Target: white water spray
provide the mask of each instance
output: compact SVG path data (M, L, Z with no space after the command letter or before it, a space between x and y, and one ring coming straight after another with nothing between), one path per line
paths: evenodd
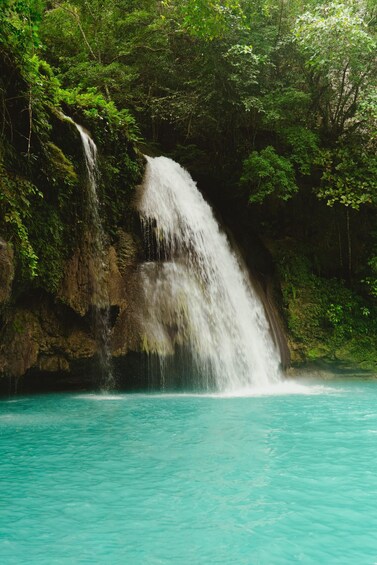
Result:
M205 202L188 172L169 158L148 158L146 174L138 206L146 239L157 261L149 261L141 266L142 303L140 321L142 328L144 349L158 357L164 382L167 365L173 365L176 382L180 379L179 371L187 371L197 375L195 385L201 388L231 391L269 385L280 382L279 355L271 336L270 330L262 304L251 284L248 274L232 250L224 233L220 230L209 205ZM184 364L176 363L179 352L183 352Z

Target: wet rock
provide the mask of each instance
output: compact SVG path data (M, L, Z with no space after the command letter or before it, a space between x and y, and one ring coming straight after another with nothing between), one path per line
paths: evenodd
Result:
M42 330L36 316L31 311L17 310L13 310L6 316L5 330L1 337L0 360L0 371L8 375L15 377L21 376L31 367L37 363Z
M127 296L126 295L126 282L120 271L118 259L115 248L111 245L108 250L108 270L106 274L106 281L108 292L108 303L112 306L116 306L123 307L126 303Z
M38 364L38 368L42 371L49 372L65 372L69 371L70 367L68 360L64 357L56 355L51 356L42 356L39 360Z
M58 298L81 316L85 316L92 305L97 303L94 281L96 280L98 268L98 258L93 258L92 245L89 234L86 235L82 243L67 263L62 283L58 293ZM119 229L117 234L118 240L115 246L109 246L106 251L105 264L103 276L99 286L102 288L101 299L110 305L123 307L126 299L126 292L127 280L129 273L136 266L137 246L131 234Z
M92 301L92 275L93 267L88 244L84 244L76 250L74 254L68 262L65 268L63 280L60 288L58 292L58 298L63 302L68 305L77 313L81 316L86 316Z
M90 242L87 238L66 264L64 279L56 301L47 295L28 297L27 305L8 307L3 317L3 327L0 333L0 374L17 378L40 371L47 374L67 374L67 380L80 363L92 371L98 347L93 331L92 309L94 300L92 279L95 265L90 256ZM120 357L125 355L131 350L137 350L140 343L137 327L132 316L132 304L137 302L137 247L131 235L119 229L117 244L108 247L106 258L107 263L103 282L105 295L112 312L112 323L111 348L113 356ZM2 285L3 299L8 299L14 274L11 249L0 239L0 257L7 268L2 268L3 278L9 282Z
M14 277L14 264L13 249L7 242L0 238L0 304L8 302L10 298L13 279Z
M137 260L137 256L138 250L136 242L131 234L121 229L119 229L117 233L118 239L116 246L117 261L119 270L122 276L126 275L128 270L136 264Z
M56 313L54 306L44 302L34 310L19 308L9 309L1 336L0 361L0 373L14 377L19 377L23 375L30 369L35 368L49 372L60 371L69 371L71 362L80 359L90 359L94 357L96 352L96 343L88 330L77 327L78 321L73 314L70 320L63 311L58 308Z

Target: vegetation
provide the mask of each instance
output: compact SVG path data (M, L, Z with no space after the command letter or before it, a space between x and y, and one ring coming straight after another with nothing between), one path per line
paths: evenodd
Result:
M292 359L294 363L321 358L329 362L339 361L357 364L364 369L375 369L376 365L375 345L377 338L377 304L369 303L367 307L365 300L348 287L343 280L321 277L313 273L312 267L303 250L280 244L276 256L283 296L283 303L291 339Z
M6 0L0 10L0 63L6 72L0 76L0 102L2 123L0 137L0 234L14 246L18 271L15 284L19 292L40 288L56 294L63 275L64 263L77 245L82 228L82 201L80 189L84 174L81 168L82 150L76 129L63 117L63 110L77 118L92 131L102 149L102 181L104 212L113 234L130 199L130 189L139 177L139 167L131 144L138 138L138 131L133 118L127 109L119 110L92 88L82 93L73 88L65 91L48 62L41 58L43 49L40 39L39 28L47 6L39 0ZM113 211L116 190L120 202L117 216Z
M118 226L127 216L129 203L140 169L132 146L142 141L151 151L170 154L190 169L210 196L225 211L231 203L234 224L247 207L252 227L269 244L278 266L288 327L301 357L340 356L362 361L357 351L369 351L368 365L377 365L375 349L377 293L377 64L377 8L374 0L254 0L163 0L3 0L0 10L0 62L5 71L0 78L0 112L2 119L0 138L0 235L13 242L17 255L19 278L54 293L58 286L64 261L72 250L79 228L80 151L74 133L58 114L61 109L88 127L101 149L101 196L107 231L112 238ZM62 143L63 132L72 142Z

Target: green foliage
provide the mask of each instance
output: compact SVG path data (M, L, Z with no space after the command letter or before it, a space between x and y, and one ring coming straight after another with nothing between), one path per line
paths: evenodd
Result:
M132 0L102 1L71 0L54 2L42 21L42 36L47 45L49 57L66 87L76 93L71 97L90 96L88 118L95 113L96 97L102 96L100 115L112 112L104 103L113 100L119 108L129 108L150 141L160 141L169 152L173 145L193 144L209 154L208 161L228 179L231 172L241 170L245 155L269 146L289 161L299 175L309 175L318 168L320 151L334 148L345 131L353 137L357 129L365 144L372 138L375 74L373 63L375 43L372 6L367 2L357 3L349 0L326 3L312 0L286 2L229 0L221 2L167 0L161 3L145 0L139 3ZM289 164L279 163L285 185L279 192L285 196L293 191ZM129 134L135 137L134 124L129 123ZM331 187L332 181L328 179L325 187Z
M260 72L260 66L263 62L263 59L255 54L251 46L239 44L234 44L225 53L223 57L229 64L229 81L237 94L234 99L234 105L239 100L244 111L249 112L256 107L259 111L262 108L260 102L256 96L254 91L258 76Z
M3 72L0 78L0 95L2 119L4 124L0 135L8 134L10 137L17 138L18 149L32 159L37 149L38 142L46 138L49 128L48 107L57 103L58 84L49 65L39 57L38 50L40 45L38 32L43 10L43 2L39 0L4 0L0 16L0 62ZM12 80L7 80L9 74Z
M375 68L375 55L377 44L375 39L368 30L365 11L359 3L335 1L318 6L315 10L305 13L297 19L294 35L305 62L315 93L317 109L321 116L326 134L338 135L351 128L355 129L355 116L361 92L373 91L376 85Z
M370 295L374 298L377 298L377 256L376 251L375 247L371 256L368 261L368 266L370 271L370 275L365 277L366 278L362 281L366 286Z
M43 197L38 189L26 179L11 174L6 171L3 164L0 162L0 227L2 235L13 244L16 256L16 260L19 266L22 278L31 280L38 275L38 257L34 248L30 240L30 235L27 226L33 214L33 202Z
M103 220L108 234L115 239L118 227L126 224L132 221L131 205L134 195L134 188L141 180L142 163L136 157L131 155L128 148L120 146L116 155L112 155L102 156L100 163L101 174L99 184L103 209Z
M249 198L249 202L259 203L263 202L265 198L273 194L283 200L287 200L293 196L297 191L298 187L295 181L295 174L293 166L288 159L277 154L276 150L271 146L269 146L259 152L253 151L248 158L244 161L241 182L244 185L252 187Z
M368 134L364 136L363 141L367 149L375 152L377 147L377 89L372 89L362 92L360 96L360 102L356 114L356 118L361 127L365 128L365 133Z
M366 368L376 368L377 362L373 345L377 338L377 313L376 306L362 298L355 292L346 287L343 281L321 277L313 273L313 268L310 262L300 250L291 248L285 243L277 247L275 251L279 273L282 283L283 297L288 326L291 338L296 345L296 362L306 358L313 359L324 358L335 359L362 364Z
M121 0L106 2L95 0L89 3L84 0L74 0L70 2L55 2L51 10L46 13L41 29L42 37L48 46L49 55L64 86L82 91L94 88L113 101L120 107L129 107L133 103L134 107L141 103L139 85L155 72L156 67L161 64L161 52L166 48L166 35L163 31L168 25L161 16L161 6L152 0L137 2L130 0Z
M135 120L131 114L127 109L118 110L112 101L108 102L100 92L93 88L84 92L77 90L60 90L61 102L74 107L82 111L83 115L91 125L101 123L101 128L98 128L98 139L112 128L119 130L129 141L138 141L140 138L138 129Z
M271 130L281 130L288 127L297 126L305 127L308 121L307 117L310 100L310 94L297 89L292 86L282 87L280 84L277 92L267 92L262 99L262 108L261 123L262 127Z
M44 171L48 180L51 185L59 187L62 183L70 187L74 187L78 185L78 177L73 164L60 148L50 141L45 144L45 163L46 163Z
M33 220L29 228L30 236L34 243L35 248L38 255L38 278L35 282L36 285L52 293L56 293L59 287L63 274L64 262L68 257L71 251L67 234L67 227L63 219L56 208L50 204L42 203L38 206L34 207L33 214Z
M307 12L298 18L295 27L295 36L299 45L306 56L306 65L315 71L326 73L329 79L333 80L337 78L336 73L343 73L347 65L349 73L348 77L349 81L355 80L358 74L365 71L367 65L371 62L376 43L368 32L359 4L336 1L319 6L311 12Z
M42 10L43 6L41 0L2 0L2 4L0 12L0 43L9 48L21 58L26 56L33 50L39 47L39 36L38 32L39 26L42 16Z
M322 178L321 186L318 191L318 196L331 206L338 202L347 207L359 210L361 205L368 203L377 204L377 157L366 152L362 146L358 147L341 146L332 152L328 152L325 158L325 166Z
M194 37L210 41L221 37L228 32L230 26L237 27L243 24L245 19L240 1L234 0L213 0L211 3L206 0L186 0L182 2L181 0L167 0L164 2L165 8L165 12L162 17L172 16L171 12L173 12L173 18L177 20L178 27L187 32Z
M309 175L312 171L312 167L318 163L320 157L319 142L318 135L309 129L299 126L286 128L282 132L282 137L286 144L287 143L290 148L290 162L295 165L301 175Z
M108 101L94 89L84 92L76 90L62 91L62 102L69 107L69 114L88 129L98 145L100 152L99 159L100 175L98 181L104 226L111 237L115 237L119 225L124 223L129 215L134 186L141 180L142 165L134 150L133 143L140 140L140 135L134 118L127 109L118 110L112 101Z

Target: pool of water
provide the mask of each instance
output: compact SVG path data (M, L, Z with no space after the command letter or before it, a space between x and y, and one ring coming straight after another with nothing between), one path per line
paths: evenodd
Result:
M298 563L317 564L373 564L377 562L377 381L348 380L307 385L286 384L270 394L262 390L245 396L134 394L54 394L14 398L1 401L0 409L0 564L68 564L151 565L252 564L273 565Z

